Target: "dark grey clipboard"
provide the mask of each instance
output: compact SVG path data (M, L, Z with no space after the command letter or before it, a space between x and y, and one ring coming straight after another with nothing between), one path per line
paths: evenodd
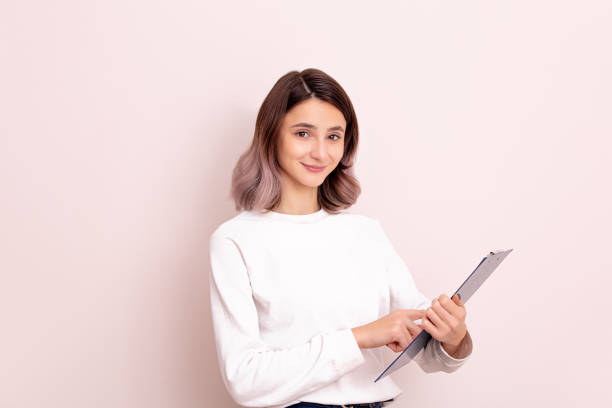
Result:
M475 269L452 295L451 297L458 293L464 305L476 291L513 249L501 250L492 251L482 259ZM389 365L374 381L375 382L397 370L412 361L417 354L421 351L432 337L429 333L423 330L412 341Z

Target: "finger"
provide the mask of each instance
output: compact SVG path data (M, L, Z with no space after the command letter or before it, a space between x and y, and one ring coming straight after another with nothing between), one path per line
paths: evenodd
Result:
M410 334L413 338L417 336L422 330L415 322L409 319L405 322L405 324ZM423 315L425 315L425 311L423 311Z
M425 314L425 310L417 309L407 309L406 311L406 315L413 320L419 319L423 317Z
M387 348L388 346L392 351L397 352L401 351L400 350L399 345L395 342L387 344Z
M421 325L423 329L424 330L435 338L438 339L440 338L440 333L439 331L427 317L424 317Z
M463 307L464 305L463 300L462 302L461 297L458 292L453 297L453 299L457 305Z
M442 294L438 299L438 301L446 311L457 318L459 318L462 313L461 310L464 307L458 305L449 298L446 294Z
M458 318L459 317L451 315L445 308L444 308L440 302L436 301L435 301L433 306L432 307L438 317L448 325L448 326L453 327L456 322L457 322ZM434 323L436 323L435 320Z
M441 331L445 331L450 330L450 328L448 324L442 320L442 319L436 312L433 308L429 308L427 311L427 317L431 323L432 322L435 326L435 327Z
M410 333L406 327L403 327L403 331L402 329L403 334L400 339L399 343L402 350L404 349L411 343L412 339Z

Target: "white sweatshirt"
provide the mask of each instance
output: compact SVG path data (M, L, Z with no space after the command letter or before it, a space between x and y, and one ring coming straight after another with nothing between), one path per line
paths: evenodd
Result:
M395 250L378 220L362 215L350 213L331 214L322 209L317 212L304 215L295 215L273 212L244 211L219 225L210 237L210 300L218 360L223 381L231 397L241 406L282 408L302 401L330 404L364 403L391 399L403 392L389 376L373 382L391 361L385 361L382 347L360 349L350 329L374 321L397 309L427 309L432 303L416 287L409 269ZM468 332L462 349L469 355L461 359L452 358L441 346L440 342L432 338L415 360L424 372L442 371L449 373L458 369L471 356L472 342Z

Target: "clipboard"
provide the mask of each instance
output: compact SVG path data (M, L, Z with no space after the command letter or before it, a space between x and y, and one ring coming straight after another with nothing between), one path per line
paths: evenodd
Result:
M464 304L465 304L483 283L507 256L513 249L507 250L500 250L492 251L482 259L475 269L459 287L454 293L451 298L457 293ZM427 331L422 330L402 352L389 365L374 381L375 382L397 370L412 361L417 354L421 351L432 337Z

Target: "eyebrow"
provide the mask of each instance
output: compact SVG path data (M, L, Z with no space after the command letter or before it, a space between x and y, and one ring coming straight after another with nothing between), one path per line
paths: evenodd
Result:
M316 129L317 127L309 123L304 122L300 122L291 126L291 128L296 127L303 127L312 128ZM328 131L332 131L339 130L343 132L344 132L344 130L342 126L336 126L328 128Z

